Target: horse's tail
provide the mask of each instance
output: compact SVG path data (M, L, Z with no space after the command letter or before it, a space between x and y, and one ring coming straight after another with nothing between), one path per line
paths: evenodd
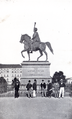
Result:
M44 43L47 45L49 49L52 53L52 55L53 53L54 55L53 50L51 46L50 42L48 42Z

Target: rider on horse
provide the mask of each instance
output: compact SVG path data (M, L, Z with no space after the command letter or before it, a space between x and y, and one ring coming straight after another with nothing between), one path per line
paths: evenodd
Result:
M35 21L34 26L34 33L32 38L31 49L31 54L33 51L33 44L36 43L35 45L39 44L40 41L41 43L38 32L36 31L39 30L35 27L36 23Z

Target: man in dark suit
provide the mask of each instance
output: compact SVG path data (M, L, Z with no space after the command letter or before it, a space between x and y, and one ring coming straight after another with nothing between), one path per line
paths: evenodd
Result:
M19 91L18 93L20 85L20 84L18 80L16 80L15 85L15 98L18 98L19 96Z
M37 83L36 79L34 79L33 88L33 97L36 97L37 87Z
M32 86L31 81L29 80L27 85L26 86L28 93L28 98L32 97L32 88L31 90Z
M47 89L47 96L50 97L51 97L52 93L52 84L50 80L48 80Z
M44 80L42 80L41 87L41 95L42 97L46 97L46 82L45 84Z

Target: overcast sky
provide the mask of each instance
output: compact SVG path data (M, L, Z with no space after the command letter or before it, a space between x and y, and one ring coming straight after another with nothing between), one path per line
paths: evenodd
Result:
M55 71L63 71L66 76L68 77L72 77L72 1L70 0L0 0L0 63L5 64L19 64L23 62L21 61L28 60L28 58L27 53L24 53L25 57L25 59L22 58L21 54L21 50L25 49L24 48L24 45L19 43L21 35L26 33L32 37L33 33L33 30L34 22L38 23L36 25L36 26L38 29L39 35L42 42L50 42L54 51L54 55L53 56L47 47L46 50L48 54L48 61L51 63L50 70L51 77ZM34 53L29 56L31 56L31 60L36 60L39 55L40 55L38 51L36 52L32 52ZM43 55L42 58L39 59L45 61L45 55Z

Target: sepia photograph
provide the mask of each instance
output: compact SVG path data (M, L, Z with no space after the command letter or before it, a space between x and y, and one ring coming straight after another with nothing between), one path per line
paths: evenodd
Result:
M72 119L72 0L0 0L0 119Z

